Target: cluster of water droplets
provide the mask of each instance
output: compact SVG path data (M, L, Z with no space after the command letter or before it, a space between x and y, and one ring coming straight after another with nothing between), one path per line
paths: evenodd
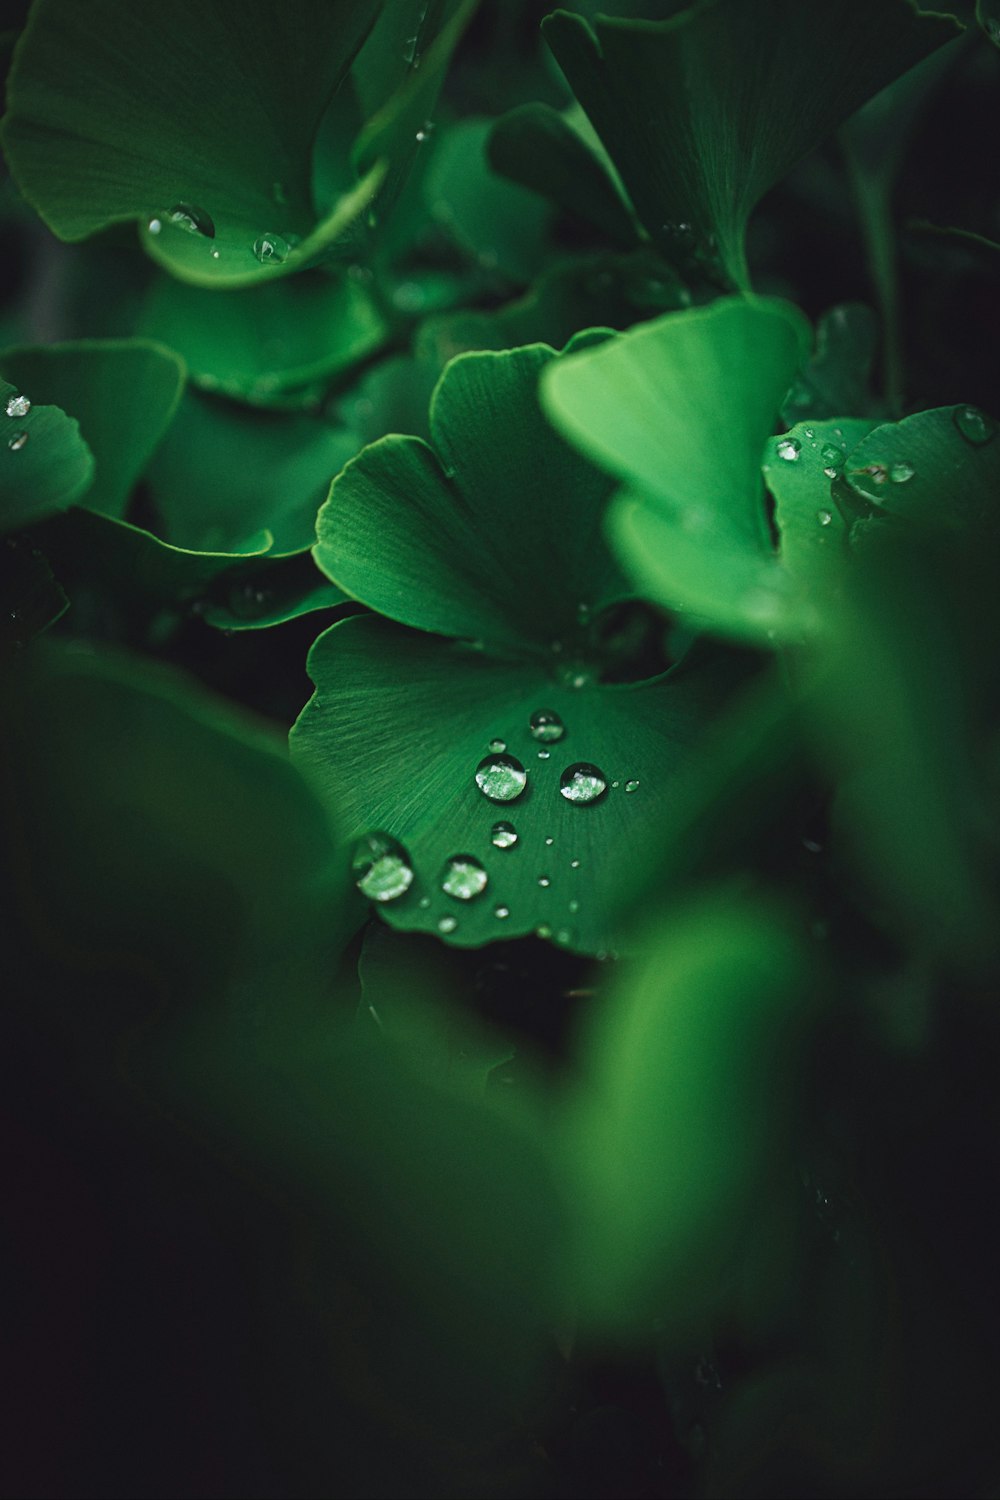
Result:
M188 202L177 202L170 208L153 216L148 220L147 227L150 234L159 236L167 225L210 242L216 238L215 225L211 215L199 205ZM283 232L268 230L255 237L250 247L255 258L262 264L281 264L287 260L300 242L298 236L287 231ZM280 181L273 184L273 197L279 208L287 205L287 193ZM212 246L211 257L217 260L221 257L219 250Z
M9 419L15 420L24 418L29 414L32 404L28 397L19 393L15 393L8 398L6 404L6 414ZM25 447L29 439L29 434L27 430L19 428L8 436L7 445L12 452L18 452Z

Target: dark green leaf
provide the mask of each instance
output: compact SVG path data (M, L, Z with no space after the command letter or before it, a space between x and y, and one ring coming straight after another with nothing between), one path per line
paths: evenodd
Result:
M668 20L651 22L598 18L592 30L581 18L559 10L545 21L545 36L619 171L644 226L669 258L697 245L718 257L729 280L740 289L748 286L744 239L748 216L763 194L868 98L958 33L951 19L919 16L907 2L871 4L871 0L835 0L816 8L796 0L703 0Z
M167 7L136 8L111 0L40 0L33 7L10 73L3 146L20 189L61 239L82 240L114 223L141 222L143 243L153 257L180 279L203 285L239 286L292 271L329 247L365 208L382 174L377 167L335 204L311 202L310 156L319 121L378 11L375 0L340 5L304 0L289 13L261 0L179 0ZM252 247L268 236L297 247L281 262L281 251L262 264ZM186 230L170 220L172 210L190 211L212 234Z
M878 336L877 322L870 308L861 303L847 303L831 309L818 321L814 351L798 373L782 407L782 418L789 425L812 418L820 421L864 414L872 408L869 384Z
M51 513L65 508L84 493L92 482L95 467L93 455L81 434L79 424L57 407L32 405L26 416L7 415L6 409L24 393L0 377L0 420L4 425L0 453L0 531L7 532L29 525Z
M173 419L185 382L185 365L169 348L144 340L92 340L41 347L21 347L0 354L0 365L33 399L60 406L77 420L95 461L93 481L86 497L87 507L119 519L125 515L131 490Z
M875 508L873 513L910 520L939 531L984 530L995 536L1000 522L1000 442L996 420L978 408L964 405L922 411L897 423L878 426L852 448L846 461L845 479L855 493Z

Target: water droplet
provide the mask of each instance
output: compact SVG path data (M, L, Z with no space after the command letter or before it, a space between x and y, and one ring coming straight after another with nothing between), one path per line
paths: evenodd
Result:
M551 847L554 843L554 838L551 836L547 836L544 841L546 846L550 846Z
M499 919L506 919L509 915L509 908L506 906L501 904L494 907L494 916Z
M615 779L611 783L612 789L617 789L621 786L620 780Z
M953 420L958 431L968 442L975 446L981 446L991 441L995 434L997 425L994 419L976 407L968 405L957 406L953 413Z
M825 509L817 511L817 518L820 525L824 527L829 526L832 522L833 518L832 511Z
M425 142L433 133L435 129L435 125L433 121L429 120L425 120L421 128L416 133L415 138L418 144Z
M535 930L536 936L542 939L549 939L552 935L552 928L547 924L540 924Z
M472 856L463 854L450 857L446 863L441 880L441 890L456 900L468 901L481 894L488 884L487 873L481 864Z
M31 409L32 404L29 398L22 394L16 394L9 397L6 404L6 415L11 418L19 418L27 416Z
M572 935L568 929L560 929L556 935L557 942L563 945L570 944Z
M495 754L501 754L506 751L507 747L505 740L494 738L489 743L488 749Z
M823 470L824 475L831 480L837 477L839 472L838 468L834 466L826 466Z
M207 212L196 205L180 202L170 208L166 217L171 224L190 233L196 233L208 238L215 238L215 228L213 220Z
M265 264L281 264L289 257L292 247L286 237L272 232L268 232L257 238L253 244L253 252L258 261Z
M543 888L548 888L551 884L551 878L547 875L540 875L537 881L538 885Z
M813 428L809 427L804 427L804 433L806 438L811 440L815 437L815 432Z
M843 465L844 453L842 449L832 444L825 444L821 450L820 457L825 467L824 471L828 477L834 477Z
M801 443L795 438L786 437L779 440L776 446L777 455L784 460L790 462L798 460L801 450Z
M399 841L384 832L375 831L366 835L356 845L352 865L358 889L370 899L381 903L391 901L403 895L413 881L414 873L405 849Z
M418 905L420 909L425 910L429 909L431 905L431 900L429 896L425 896L420 898Z
M579 869L581 862L579 859L573 859L570 864L570 868L575 869Z
M607 789L607 781L602 771L597 767L589 763L577 763L567 768L563 773L560 782L560 793L566 800L576 804L589 804L601 797Z
M571 914L576 914L580 908L580 902L576 899L572 899L568 904L568 909Z
M913 478L916 472L914 465L906 461L897 461L889 467L889 480L894 483L904 483Z
M437 924L438 930L445 935L454 932L458 925L457 919L451 915L445 915L440 918Z
M151 235L159 235L162 230L162 221L157 217L152 217L148 222L148 230Z
M8 441L8 448L12 451L19 451L24 448L29 439L29 435L27 431L22 430L13 434Z
M211 254L211 258L218 260L220 257L220 253L218 249L212 249Z
M493 802L510 802L519 797L525 789L527 781L527 773L521 763L514 757L500 753L494 753L481 761L475 773L475 780L483 795Z
M541 760L549 760L551 753L548 749L542 749L537 752L537 758Z
M491 842L497 849L507 849L513 847L518 841L518 834L513 824L505 821L499 821L493 825L491 832Z
M639 781L636 779L630 779L625 782L625 792L629 794L633 793L639 788Z
M559 715L552 710L540 709L531 714L529 723L530 733L535 740L547 744L553 743L562 739L565 733L565 727Z

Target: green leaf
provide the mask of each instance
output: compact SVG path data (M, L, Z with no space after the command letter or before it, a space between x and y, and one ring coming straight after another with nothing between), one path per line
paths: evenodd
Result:
M486 151L495 170L539 194L584 223L596 226L616 245L632 247L638 238L628 205L624 202L618 187L602 161L566 115L542 103L531 103L515 108L492 126Z
M625 976L590 1022L583 1044L583 1073L567 1112L563 1149L576 1204L576 1242L570 1272L584 1326L636 1334L654 1316L673 1328L719 1311L767 1182L790 1169L780 1144L795 1090L795 1044L812 1012L806 957L786 913L776 902L724 890L684 903L660 929L638 972Z
M198 610L205 622L228 631L267 628L320 609L331 608L345 601L344 594L318 571L310 549L275 558L267 557L234 563L216 575L206 596L198 601Z
M6 429L0 449L0 531L6 532L27 526L53 512L64 509L85 492L92 481L95 467L93 454L81 434L79 424L56 406L32 406L26 416L0 415ZM5 408L24 393L0 377L0 403Z
M873 409L869 383L878 336L877 320L869 307L859 303L847 303L832 308L819 319L814 350L797 375L782 407L782 418L789 425L811 418L820 421L861 415Z
M328 248L366 207L382 175L378 166L334 204L313 203L310 193L311 150L320 119L378 12L375 0L339 5L303 0L290 15L261 0L216 0L210 7L188 0L146 11L103 0L82 7L73 0L38 0L19 43L8 82L8 109L3 132L4 148L19 189L61 239L80 241L115 223L141 222L144 247L170 273L194 284L235 287L291 272ZM263 265L252 248L262 237L276 235L294 248L282 264L279 253ZM169 219L174 209L190 210L213 234L189 231Z
M233 552L256 550L251 541L263 530L271 532L276 553L289 553L309 546L314 539L316 516L332 478L358 449L355 434L308 416L253 409L191 391L182 402L170 430L148 469L147 481L158 512L162 537L174 546L198 551Z
M431 217L481 266L522 284L530 280L542 264L547 249L553 210L542 198L500 175L493 167L486 152L493 125L489 119L467 119L449 128L438 142L424 182L424 198Z
M0 354L0 365L32 399L60 406L77 420L95 461L93 482L86 496L87 507L119 519L125 516L130 493L174 417L185 383L185 364L169 349L146 340L89 340L43 347L21 347Z
M744 241L748 217L761 196L868 98L958 33L951 19L918 15L906 1L871 5L870 0L834 0L817 8L792 0L703 0L665 21L597 19L592 30L580 17L558 10L543 23L546 39L617 167L642 223L668 257L695 244L717 257L733 286L748 287Z
M628 484L609 514L610 534L623 565L645 596L671 608L687 610L722 631L767 640L792 618L785 580L774 559L763 503L760 469L761 454L776 413L805 346L806 326L796 310L778 301L723 299L710 306L671 314L552 366L542 378L543 401L552 421L586 453Z
M263 401L291 387L340 374L373 353L387 337L387 324L366 289L349 276L334 278L317 273L304 275L218 296L163 276L156 279L140 315L140 331L176 349L186 361L192 380L203 388L254 401Z
M976 531L996 534L998 523L997 497L1000 492L1000 447L996 419L977 408L964 404L923 411L896 423L875 427L852 449L846 462L845 479L853 492L876 508L868 514L900 518L940 531Z
M500 659L457 642L448 643L368 616L338 622L315 642L308 665L317 690L292 731L293 754L321 790L335 797L357 834L380 829L403 843L415 875L406 893L382 906L387 921L406 930L446 935L449 942L468 947L537 931L578 952L599 952L616 946L621 935L611 920L616 883L614 862L663 818L677 794L677 770L693 757L702 732L733 684L731 664L684 668L641 684L611 685L583 679L579 688L558 680L544 662ZM474 774L496 740L527 770L527 788L515 801L493 803L478 788ZM465 902L442 892L441 879L449 858L468 854L484 868L489 881L482 893ZM608 783L604 796L587 806L569 801L559 792L562 773L580 762L596 765ZM547 745L533 737L528 721L538 710L553 710L566 728L561 740ZM514 824L517 844L501 849L492 843L492 828L500 820Z
M595 609L627 592L600 536L602 507L612 486L548 427L538 405L537 377L557 357L543 345L509 352L468 355L449 364L435 392L431 409L432 447L415 438L388 437L364 450L336 479L318 520L316 562L345 592L391 618L420 629L481 640L493 645L548 652L553 641L568 643L576 633L580 605Z

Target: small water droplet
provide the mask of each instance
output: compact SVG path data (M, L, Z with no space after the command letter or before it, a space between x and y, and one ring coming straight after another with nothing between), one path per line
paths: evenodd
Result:
M535 935L542 939L549 939L552 935L552 928L547 924L541 924L535 928Z
M540 709L531 714L529 723L530 733L535 740L545 744L553 743L562 739L565 733L565 727L559 715L552 710L546 709Z
M450 857L446 863L441 880L441 890L456 900L469 901L481 894L488 884L488 875L480 862L470 855L463 854Z
M292 248L287 238L279 234L268 232L258 237L253 244L253 252L258 261L264 264L280 264L287 260Z
M505 905L499 904L494 909L494 916L499 919L506 919L509 915L509 908Z
M540 887L547 888L551 885L551 880L549 876L544 874L539 876L537 882Z
M11 418L19 418L27 416L31 409L32 404L29 398L22 394L16 394L9 397L6 404L6 415Z
M211 258L218 260L220 257L220 253L218 249L212 249L211 254Z
M628 794L634 793L639 787L640 782L636 779L630 779L625 782L625 792Z
M820 457L825 466L824 471L828 477L834 477L843 465L844 453L842 449L832 444L825 444L821 450Z
M427 895L419 899L418 905L420 909L425 910L429 909L431 905L431 899Z
M435 125L433 121L429 120L425 120L415 136L417 143L423 143L432 135L435 129Z
M475 773L475 780L483 795L493 802L507 802L515 800L524 792L527 781L527 773L521 763L514 757L500 753L494 753L481 761Z
M414 874L406 851L401 843L390 835L380 831L374 831L361 838L355 848L352 865L358 889L370 899L382 903L394 900L403 895L413 882Z
M170 208L166 217L171 224L189 233L199 234L208 238L215 238L215 227L211 216L198 206L189 203L179 202Z
M550 759L551 752L547 749L542 749L537 752L537 758L544 761Z
M491 842L497 849L507 849L513 847L518 841L518 834L513 824L505 821L499 821L493 825L491 832Z
M438 930L445 935L454 932L458 925L457 919L451 915L445 915L440 918L437 924Z
M147 227L150 234L155 235L159 235L162 230L162 221L157 217L153 217L149 219Z
M826 466L823 470L824 475L831 480L837 477L839 471L837 467L833 466Z
M784 460L789 462L796 461L799 457L801 450L801 444L797 438L785 437L778 441L776 448L777 455Z
M576 914L580 908L580 901L574 898L568 904L568 909L571 914Z
M501 754L506 751L507 747L505 740L494 738L489 742L488 749L495 754Z
M955 407L953 418L957 430L972 446L982 446L991 441L995 434L997 425L994 419L976 407L969 405Z
M563 772L560 781L560 793L568 801L580 805L592 803L601 797L607 789L607 780L601 770L592 763L574 763Z
M616 779L611 782L612 789L617 789L621 786L620 780Z
M27 431L22 430L13 434L8 441L8 448L12 451L19 451L23 449L28 441L29 435Z
M546 846L552 846L554 843L554 838L551 836L547 836L544 841Z
M570 866L573 869L578 869L581 863L579 859L575 859L571 861Z
M895 484L904 483L913 478L916 472L914 465L907 461L897 461L889 467L889 480Z
M833 517L832 512L827 509L822 509L817 512L817 518L821 526L826 527L832 523Z
M571 941L572 935L570 931L564 928L559 930L556 934L556 941L562 945L568 945Z

